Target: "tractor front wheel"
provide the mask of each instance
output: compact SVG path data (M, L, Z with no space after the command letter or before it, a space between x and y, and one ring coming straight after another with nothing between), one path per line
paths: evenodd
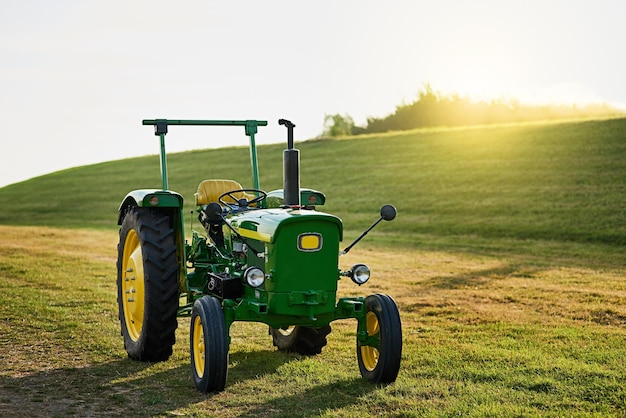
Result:
M228 337L221 303L217 298L207 295L196 301L193 307L190 328L190 351L192 375L196 388L203 393L222 391L225 387L228 368Z
M277 347L279 351L294 352L304 355L313 355L320 354L323 347L327 345L327 341L326 337L331 331L330 324L320 328L315 328L303 326L296 326L285 328L270 328L270 333L273 339L273 345Z
M178 293L178 267L174 234L169 216L156 210L136 207L130 209L123 221L120 231L120 240L118 245L117 280L119 316L124 344L129 357L140 361L166 361L172 353L172 347L175 341L175 331L177 327Z
M400 317L396 303L389 295L375 294L366 297L366 311L364 327L359 327L357 335L357 355L360 372L363 377L374 383L390 383L395 381L399 371L402 349L402 334ZM367 337L363 338L363 331L366 331Z

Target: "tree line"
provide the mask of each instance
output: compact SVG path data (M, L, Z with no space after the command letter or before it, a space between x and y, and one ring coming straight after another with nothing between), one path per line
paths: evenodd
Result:
M527 105L513 99L500 99L488 101L475 101L455 94L446 96L434 91L428 83L419 92L414 102L397 106L393 113L384 117L368 117L365 126L357 126L349 114L325 114L323 137L333 137L345 135L355 135L431 127L496 124L544 120L571 119L615 115L622 112L605 103L588 105Z

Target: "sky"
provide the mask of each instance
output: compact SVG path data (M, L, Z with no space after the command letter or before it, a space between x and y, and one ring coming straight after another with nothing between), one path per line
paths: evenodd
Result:
M183 119L268 120L268 126L258 128L257 144L286 142L286 129L276 122L282 117L295 123L295 141L317 137L322 131L325 114L349 114L357 125L364 125L368 117L384 117L399 105L413 102L427 83L440 94L457 94L479 100L511 97L526 103L605 103L626 109L626 24L626 4L621 0L473 0L390 0L242 1L83 0L0 0L0 187L62 169L160 152L152 126L141 126L142 119ZM171 127L166 139L167 152L228 146L244 146L248 143L242 127L178 127Z

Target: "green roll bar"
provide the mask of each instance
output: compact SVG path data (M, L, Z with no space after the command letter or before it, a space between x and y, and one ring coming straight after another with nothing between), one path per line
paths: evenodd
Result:
M161 119L154 119L152 120L143 120L141 125L153 125L155 130L155 135L160 137L160 156L162 184L163 190L168 190L168 184L167 165L165 149L165 136L168 131L168 125L208 126L244 126L246 135L250 137L250 155L252 171L253 189L260 189L257 155L254 135L258 132L258 126L267 126L267 121L255 120L183 120Z

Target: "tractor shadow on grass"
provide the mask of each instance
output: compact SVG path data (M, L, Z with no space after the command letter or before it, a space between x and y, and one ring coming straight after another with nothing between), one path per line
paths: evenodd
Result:
M381 388L361 378L357 368L355 376L347 378L339 377L330 383L325 375L335 373L323 367L320 371L317 356L311 357L269 349L270 350L237 351L231 352L228 378L226 389L234 394L240 391L249 394L250 384L258 386L259 396L257 401L248 401L247 406L238 412L237 416L254 417L274 416L291 417L319 416L324 413L332 415L334 410L338 410L357 404L359 399ZM302 389L294 393L299 378L303 381ZM219 401L219 397L209 394L211 402ZM274 391L279 388L278 392L284 391L282 396L275 396ZM310 369L305 363L314 364ZM323 381L316 385L317 380ZM271 399L265 401L266 396ZM238 383L243 386L238 388Z
M287 363L304 357L296 354L288 353L282 353L275 350L272 349L268 350L242 351L231 351L229 355L229 361L228 376L225 388L252 379L256 379L262 376L271 374L276 372L279 367Z
M183 407L198 401L199 395L190 379L189 364L178 365L171 363L168 369L168 362L153 364L139 362L128 359L123 359L84 367L66 368L42 371L15 377L7 376L0 376L0 416L24 417L81 416L148 416Z
M0 416L23 417L86 416L160 416L196 404L210 414L217 413L213 406L226 407L222 401L242 390L236 386L250 381L281 378L277 374L280 367L291 362L306 361L306 357L272 350L250 351L235 351L230 354L228 376L225 392L204 394L197 391L192 381L189 362L172 360L153 364L135 361L127 358L83 367L72 367L23 373L15 372L15 376L0 375ZM378 388L355 375L356 377L313 386L300 392L246 406L244 416L266 416L269 410L281 416L304 416L319 415L320 411L331 411L355 404L358 398Z
M297 393L273 398L271 400L253 405L240 416L253 417L275 416L286 417L314 417L322 415L334 415L333 411L341 410L357 404L370 393L381 388L366 381L359 376L320 385L315 385ZM362 404L359 409L362 410Z

